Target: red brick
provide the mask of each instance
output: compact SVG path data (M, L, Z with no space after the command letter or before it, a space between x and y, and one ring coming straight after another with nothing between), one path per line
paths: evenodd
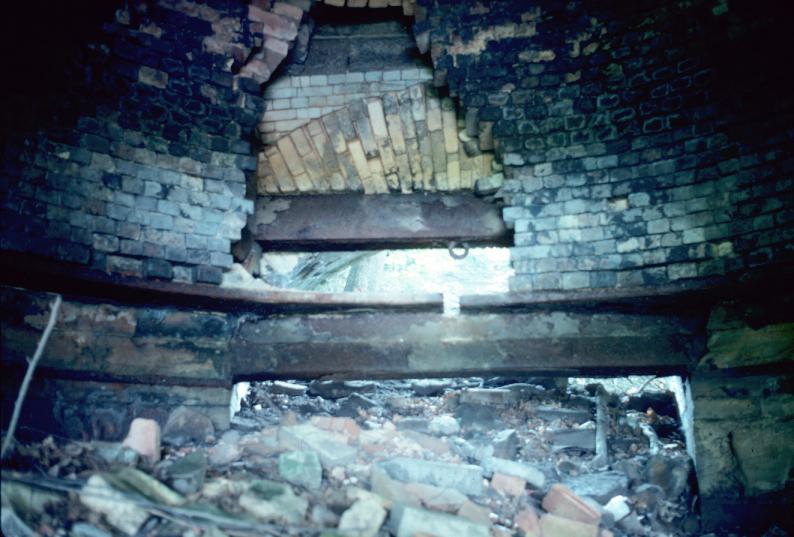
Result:
M296 37L298 28L296 23L292 20L274 13L266 12L249 5L249 18L263 25L262 32L268 36L287 41L292 41Z
M515 518L515 523L517 527L522 533L523 537L541 537L542 534L538 515L535 509L531 507L528 507L517 514Z
M460 507L458 510L457 515L472 521L483 525L490 526L491 522L490 517L490 510L486 507L477 504L467 499Z
M360 428L353 419L349 418L339 417L313 416L310 421L314 425L319 428L343 434L348 440L348 442L357 440L361 432Z
M599 537L599 529L597 525L589 524L550 514L544 514L540 520L540 525L543 537Z
M299 7L284 2L280 2L276 1L273 5L272 11L277 14L282 15L299 23L304 13Z
M287 42L277 39L271 37L267 37L264 42L263 49L264 59L270 69L274 71L287 55L289 51L289 46Z
M560 484L554 484L551 488L543 500L542 505L544 509L550 513L572 520L581 522L587 524L593 524L597 525L600 521L601 515L565 486Z
M252 78L260 83L264 83L270 78L272 71L264 61L255 57L243 67L240 72L240 76Z
M128 434L123 442L123 446L132 449L153 463L160 461L161 437L161 432L159 424L155 421L150 419L137 418L132 421Z

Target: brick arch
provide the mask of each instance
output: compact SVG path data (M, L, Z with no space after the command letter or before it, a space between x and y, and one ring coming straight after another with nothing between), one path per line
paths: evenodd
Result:
M476 182L487 179L490 185L501 184L501 174L494 174L493 153L481 150L479 140L467 136L465 127L460 130L454 102L450 97L440 97L432 86L420 83L401 91L387 92L378 97L362 99L344 106L306 124L281 137L258 154L257 191L263 195L362 191L366 194L379 194L395 192L471 190Z
M388 91L379 96L348 104L288 132L262 137L266 147L258 154L257 193L263 195L357 191L368 193L427 191L451 191L472 189L478 180L487 180L489 191L501 185L502 177L493 161L493 146L489 131L485 133L476 118L459 131L456 104L451 97L440 97L432 85L421 83L403 91ZM313 4L276 2L270 6L255 2L249 8L248 17L253 27L261 29L262 47L250 56L238 74L265 85L288 54L298 34L303 16ZM333 7L368 8L401 7L404 15L414 17L417 23L424 20L424 10L416 6L415 0L317 0ZM417 48L424 54L429 50L428 32L420 32L416 37ZM433 73L434 86L445 86L445 81Z

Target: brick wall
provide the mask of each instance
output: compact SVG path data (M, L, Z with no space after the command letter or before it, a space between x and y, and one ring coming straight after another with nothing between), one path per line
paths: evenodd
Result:
M251 5L231 0L213 0L207 3L160 1L108 4L87 14L76 13L64 6L27 4L19 15L21 22L2 34L16 52L11 70L17 83L3 86L2 131L5 142L0 178L1 249L31 253L125 275L191 282L220 283L222 270L232 266L231 244L239 239L248 215L253 211L253 201L246 198L246 185L256 168L256 126L264 109L261 86L288 53L309 3L257 2ZM37 20L37 24L28 28L23 20Z
M264 95L266 102L266 108L258 128L264 144L268 144L315 119L355 101L368 97L379 97L386 92L403 90L412 85L432 79L432 71L429 67L423 68L413 68L382 70L374 70L363 72L342 72L334 74L323 74L279 77L267 85Z
M415 31L418 44L433 57L435 84L445 84L460 99L467 117L476 116L481 132L491 132L506 173L504 218L515 230L513 290L564 289L648 285L725 273L792 259L794 171L792 152L794 103L781 74L781 66L791 63L790 48L784 43L781 13L771 4L760 10L722 2L696 2L681 6L652 1L620 5L544 2L534 6L506 0L486 3L418 2Z

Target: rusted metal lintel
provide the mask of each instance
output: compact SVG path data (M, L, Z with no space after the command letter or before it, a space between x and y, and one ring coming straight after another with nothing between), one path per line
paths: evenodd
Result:
M687 372L704 352L703 318L660 314L544 312L484 314L453 316L418 313L385 313L297 316L243 322L230 347L233 357L232 373L235 378L389 378L431 376L456 376L511 373L585 375L614 375L630 373L679 374Z
M445 244L451 241L459 241L474 244L508 244L508 235L498 207L471 194L425 194L383 195L339 194L333 195L282 197L275 198L261 197L257 199L253 230L254 238L270 250L381 248L400 246L423 246Z

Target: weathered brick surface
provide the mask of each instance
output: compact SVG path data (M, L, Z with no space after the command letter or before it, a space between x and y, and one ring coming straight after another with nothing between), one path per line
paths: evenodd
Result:
M549 2L536 5L507 0L479 4L449 1L417 3L428 16L413 27L421 49L425 39L433 59L435 84L445 84L463 107L467 135L478 140L480 149L494 148L506 171L504 219L516 230L512 261L516 274L512 281L513 290L568 289L650 285L714 275L792 259L794 171L791 156L794 119L791 93L784 90L780 66L789 62L781 36L785 33L775 9L747 14L733 8L714 9L702 1L680 6L649 0L629 9L613 4L566 6Z
M205 4L152 2L145 11L134 7L114 13L112 8L75 23L74 37L53 44L57 51L47 64L47 86L33 88L36 78L4 88L3 133L6 143L0 178L2 186L2 225L0 248L38 254L124 274L163 279L218 281L220 269L231 266L230 243L236 240L253 205L245 196L245 179L257 165L248 142L264 107L257 85L254 89L241 77L235 85L228 65L236 50L251 49L255 38L244 23L248 9L239 2L216 0ZM210 252L195 244L202 238L213 241ZM45 43L57 38L44 35Z

